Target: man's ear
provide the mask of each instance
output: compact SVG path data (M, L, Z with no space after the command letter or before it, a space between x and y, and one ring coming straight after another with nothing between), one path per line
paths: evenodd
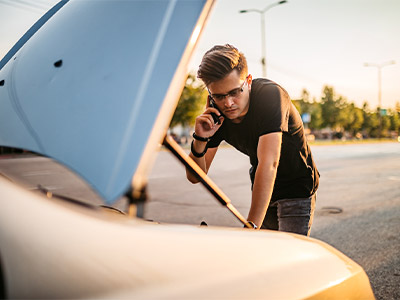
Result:
M247 81L248 85L251 85L252 81L252 76L250 73L247 78Z
M249 74L246 80L247 80L248 88L249 86L249 91L251 91L252 77L252 76L253 75Z

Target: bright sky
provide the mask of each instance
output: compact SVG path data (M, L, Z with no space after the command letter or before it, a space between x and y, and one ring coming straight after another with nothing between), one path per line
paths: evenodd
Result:
M397 63L382 68L382 107L394 107L400 100L400 0L288 0L287 3L273 7L266 12L267 77L281 84L294 99L300 97L303 88L307 89L313 97L320 99L323 85L334 86L335 92L360 106L367 100L372 108L378 106L378 67L365 67L363 63L381 64L393 60ZM256 78L262 75L261 62L261 42L260 15L256 13L239 14L239 9L262 9L269 5L279 1L265 0L217 0L216 4L189 68L195 72L204 52L216 44L231 43L244 52L248 60L250 73ZM35 21L59 0L0 0L0 59L4 56L7 52Z

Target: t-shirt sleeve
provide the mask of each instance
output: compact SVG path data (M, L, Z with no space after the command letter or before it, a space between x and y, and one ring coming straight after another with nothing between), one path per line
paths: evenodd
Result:
M257 120L257 125L258 137L269 133L276 132L288 132L288 126L291 103L289 96L285 90L279 86L274 84L269 84L261 87L256 96L259 97L257 104L257 112L256 116Z

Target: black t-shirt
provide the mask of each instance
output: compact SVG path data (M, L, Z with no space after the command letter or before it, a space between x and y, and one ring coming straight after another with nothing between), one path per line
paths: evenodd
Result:
M258 164L257 149L259 137L266 134L274 132L282 132L282 137L281 154L272 196L271 202L281 199L290 198L305 198L310 196L316 192L319 182L319 175L308 144L307 143L301 118L295 107L292 103L288 94L284 89L277 84L267 79L254 79L252 84L249 109L246 115L240 123L234 123L225 118L223 124L211 139L208 144L209 148L217 147L224 140L243 153L249 156L252 167L250 170L250 176L253 183L254 181L255 172Z

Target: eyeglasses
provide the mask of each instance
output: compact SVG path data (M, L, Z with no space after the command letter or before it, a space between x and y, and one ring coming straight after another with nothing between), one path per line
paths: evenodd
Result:
M240 87L234 89L225 94L211 94L211 93L208 88L207 88L210 95L213 100L217 102L221 102L227 97L237 98L244 90L244 85L247 81L248 79L248 75L245 80Z

